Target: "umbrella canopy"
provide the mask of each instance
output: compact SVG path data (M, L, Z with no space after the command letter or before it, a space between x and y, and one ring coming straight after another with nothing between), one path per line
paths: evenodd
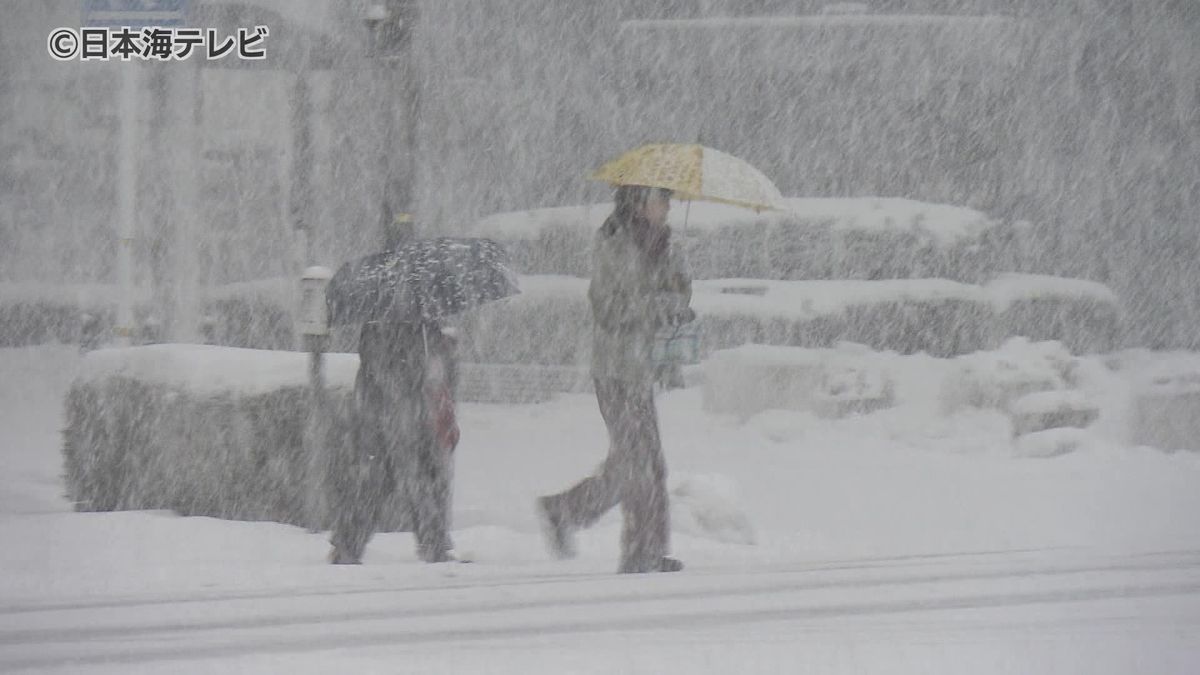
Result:
M777 187L763 173L747 162L731 155L697 144L648 144L627 152L597 169L589 178L607 182L613 185L639 185L669 189L675 192L678 199L711 201L749 208L759 211L766 209L782 210L782 197Z
M399 247L346 263L333 277L325 291L331 324L335 325L368 321L416 322L438 320L488 302L520 293L515 274L509 267L507 253L496 241L482 238L438 238L412 241Z

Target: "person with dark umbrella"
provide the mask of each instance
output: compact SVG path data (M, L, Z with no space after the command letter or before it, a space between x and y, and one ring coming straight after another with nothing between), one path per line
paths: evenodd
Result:
M351 414L351 446L335 452L331 475L334 516L330 561L336 564L360 564L366 545L379 524L391 495L398 490L407 506L420 560L427 562L454 561L449 531L453 452L459 436L454 407L457 373L454 338L441 324L445 316L518 292L502 248L489 240L447 239L419 240L399 239L389 241L386 251L346 264L332 279L326 295L333 323L363 322L358 347L360 359Z
M457 428L453 421L454 359L451 340L436 323L368 321L363 326L359 343L360 365L356 379L352 412L352 456L343 462L341 474L351 479L339 492L332 536L331 563L358 564L382 514L381 509L397 488L405 498L419 558L426 562L452 561L449 527L453 446L457 441ZM452 433L438 429L441 414L441 425L453 427ZM446 422L447 399L450 419Z
M682 569L682 563L669 556L669 516L666 474L654 398L655 370L652 355L656 331L663 326L689 322L695 315L689 307L692 284L670 256L670 229L666 224L671 190L624 184L616 189L614 210L597 233L593 251L593 272L588 294L594 321L591 370L600 411L608 430L609 448L607 457L597 473L564 492L539 498L536 505L552 552L561 558L575 555L573 532L590 525L619 503L623 517L619 573L670 572Z

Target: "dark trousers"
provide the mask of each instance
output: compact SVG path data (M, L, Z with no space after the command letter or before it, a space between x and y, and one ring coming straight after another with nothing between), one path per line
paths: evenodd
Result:
M331 542L338 550L359 559L383 516L382 510L397 489L409 511L409 520L416 540L418 556L425 561L441 560L452 546L450 539L451 454L437 447L429 430L420 427L417 431L391 428L374 420L360 420L354 431L352 448L343 449L342 458L332 468L334 521Z
M656 566L669 549L669 512L665 462L662 452L652 386L610 379L595 379L595 388L601 414L608 429L610 444L607 457L597 473L564 492L550 497L548 506L573 527L588 527L617 504L621 504L623 516L620 571L645 571Z

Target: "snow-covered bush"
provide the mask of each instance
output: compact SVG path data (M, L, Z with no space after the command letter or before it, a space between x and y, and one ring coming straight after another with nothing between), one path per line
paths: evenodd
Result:
M65 481L68 495L78 510L97 511L144 509L171 509L183 514L247 520L264 520L308 524L304 506L301 438L306 411L304 390L296 387L249 397L226 395L195 397L164 385L118 376L73 385L67 397L67 422L64 433Z
M1111 289L1097 282L1040 275L1010 273L1001 275L984 285L997 311L997 328L1004 336L1019 335L1034 341L1053 340L1061 342L1074 354L1100 353L1114 349L1123 338L1123 313L1119 299Z
M204 318L202 329L204 341L208 344L253 349L294 349L297 345L294 315L298 300L299 279L278 277L253 281L228 284L207 289L202 293L201 312Z
M85 312L80 307L69 304L62 304L42 302L0 302L0 347L13 347L36 344L55 343L79 343L82 337Z
M244 520L269 520L316 528L328 527L326 507L326 473L335 453L350 451L348 407L357 358L347 354L326 355L327 404L325 415L315 415L307 381L307 360L304 354L189 345L158 345L90 352L84 360L84 371L67 393L63 451L66 492L78 510L170 509L185 514ZM408 518L398 500L388 506L384 528L404 528Z
M1012 419L1014 436L1050 429L1067 427L1084 428L1096 421L1099 416L1099 408L1080 390L1074 389L1043 391L1027 394L1013 401L1008 411Z
M497 364L585 365L589 359L591 336L591 316L586 297L588 283L586 279L547 276L543 277L522 277L520 281L521 294L489 304L455 318L454 322L460 329L459 355L462 361Z
M987 348L992 345L994 316L987 304L977 300L960 298L928 298L852 306L847 309L839 339L865 344L879 350L888 350L906 354L925 352L936 357L950 357Z
M1073 388L1075 384L1075 359L1059 342L1032 342L1022 337L1008 339L999 350L973 353L955 358L959 366L943 385L942 394L943 408L947 413L964 406L1009 410L1012 403L1023 396L1036 392Z
M559 393L583 393L592 391L592 381L589 370L585 367L520 364L466 363L460 366L457 397L459 401L494 403L533 403L547 400Z
M1082 429L1071 427L1054 428L1033 432L1020 436L1015 440L1014 449L1015 456L1030 458L1049 458L1077 451L1087 443L1089 438L1088 432Z
M207 303L205 307L204 339L207 344L255 349L272 349L287 350L294 349L297 343L293 320L294 310L270 299L250 297L232 297L220 299Z
M75 344L94 340L104 344L112 335L121 289L111 284L78 285L18 284L0 284L0 346L17 346L55 342ZM199 325L195 327L199 338L210 344L260 349L293 349L296 341L293 321L296 280L268 279L213 288L202 292L198 301ZM162 342L162 321L144 289L134 289L134 343Z
M50 343L78 344L86 340L90 334L109 334L114 324L119 289L113 285L99 284L87 285L83 284L67 285L32 283L0 283L0 348ZM134 301L134 313L137 323L142 324L149 313L145 294L137 292Z

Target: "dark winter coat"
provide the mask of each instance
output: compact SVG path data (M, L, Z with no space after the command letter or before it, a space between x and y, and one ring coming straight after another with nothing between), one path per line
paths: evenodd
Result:
M361 423L380 426L388 436L413 437L428 415L422 391L422 386L426 364L426 340L430 328L408 323L367 322L363 325L359 343L360 363L355 385L355 395Z
M458 439L453 400L456 377L452 340L432 324L369 322L363 326L359 344L360 363L355 386L353 449L333 470L335 523L331 540L340 560L360 561L364 547L380 522L381 510L394 491L399 490L407 504L420 558L427 561L443 561L452 545L449 537L452 460L450 453Z
M355 387L356 401L363 423L380 427L389 437L428 441L430 432L440 447L452 450L458 439L454 399L457 386L457 370L454 339L432 324L367 322L363 327L359 345L360 363Z

